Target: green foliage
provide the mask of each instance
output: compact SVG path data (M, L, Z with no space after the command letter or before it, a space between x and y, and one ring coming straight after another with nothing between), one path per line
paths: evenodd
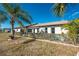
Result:
M23 21L28 23L31 24L32 17L25 11L20 8L19 4L12 4L4 3L6 4L2 4L4 8L5 9L8 16L10 16L11 20L10 18L11 28L12 35L14 38L14 23L17 22L22 26L24 26L22 22Z
M65 13L71 4L72 5L73 5L74 8L77 4L73 3L56 3L53 5L52 12L53 13L55 13L53 14L59 17L63 17Z
M71 39L69 40L71 40L75 43L76 43L77 37L78 33L79 34L78 30L79 32L79 19L75 19L75 20L70 21L70 24L67 24L62 27L64 27L68 29L69 30L68 35Z
M1 23L3 23L8 19L4 11L0 10L0 29L1 27Z
M66 9L66 5L68 4L62 3L56 3L55 5L54 3L54 7L53 10L52 10L55 15L60 17L64 16L64 13Z
M27 23L31 24L32 17L25 11L20 8L19 4L12 4L4 3L6 4L2 4L5 9L10 15L11 17L14 16L15 17L15 21L17 21L19 23L17 20L19 20L20 17L21 21L27 22Z

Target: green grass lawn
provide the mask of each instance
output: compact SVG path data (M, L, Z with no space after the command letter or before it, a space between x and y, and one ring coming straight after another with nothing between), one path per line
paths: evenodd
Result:
M3 55L7 56L5 55L17 56L15 55L20 56L26 56L24 55L29 56L44 56L42 55L47 56L71 56L76 55L79 50L79 48L70 47L57 44L50 43L39 41L35 40L37 41L33 41L28 43L26 42L27 43L17 44L9 44L7 43L12 43L12 41L9 42L7 39L8 39L8 35L10 34L7 33L0 33L0 55ZM20 38L17 40L22 39L26 39L24 38ZM27 40L29 39L27 38L26 38ZM1 46L1 44L2 44L2 45Z

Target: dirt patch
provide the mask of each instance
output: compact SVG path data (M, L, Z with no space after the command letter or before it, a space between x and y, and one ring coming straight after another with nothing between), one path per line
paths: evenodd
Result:
M6 40L8 35L6 34L2 35L4 34L0 34L0 38L1 36L0 41L0 55L8 56L6 55L11 56L74 56L78 53L76 52L79 52L79 48L77 47L72 47L64 45L52 43L41 41L36 41L38 40L30 42L29 43L25 42L20 44L11 44L13 43L9 41L7 42ZM21 40L31 39L32 38L23 37L18 39ZM17 42L16 41L19 42L21 42L17 40L15 41L13 42Z

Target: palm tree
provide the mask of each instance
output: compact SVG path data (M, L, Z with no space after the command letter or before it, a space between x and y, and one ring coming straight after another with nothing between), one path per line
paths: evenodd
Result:
M66 9L66 6L69 4L65 3L58 3L54 4L54 7L52 9L53 13L57 16L61 17L64 16L64 13Z
M69 30L68 35L70 37L70 41L71 39L74 43L75 44L76 44L78 33L79 35L79 18L77 19L73 19L75 20L70 21L70 24L67 24L62 27L64 27L68 29ZM53 10L55 15L61 17L63 17L65 13L66 9L69 4L63 3L57 3L59 4L54 4L54 8L51 10ZM74 5L75 5L75 4L74 3Z
M6 16L4 11L0 10L0 31L1 29L1 23L3 23L8 19L7 16Z
M78 4L72 3L55 3L53 6L52 11L54 14L55 15L61 17L63 17L68 8L68 6L73 5L74 7Z
M14 27L15 21L22 24L21 20L22 21L26 22L30 24L31 24L31 19L32 19L30 15L25 11L20 8L18 4L12 4L4 3L6 4L2 4L4 8L7 12L7 13L10 18L11 30L12 37L11 35L12 38L10 39L14 39L14 33L15 35L14 31Z

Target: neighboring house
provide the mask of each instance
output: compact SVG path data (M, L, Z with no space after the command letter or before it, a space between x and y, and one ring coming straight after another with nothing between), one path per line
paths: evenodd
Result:
M16 32L20 32L21 28L22 27L17 27L13 30Z
M11 32L11 29L9 28L5 28L1 31L4 32Z
M64 24L69 24L69 21L55 21L57 22L52 22L40 24L28 27L28 31L30 29L31 32L34 33L38 33L43 32L48 33L52 34L50 33L59 34L63 34L61 33L65 34L69 31L67 29L62 27Z
M25 32L32 32L33 26L31 25L27 25L29 26L22 27L18 27L14 28L15 32L20 32L22 30L20 29L26 28L28 30ZM32 28L31 29L31 27L32 27Z
M20 32L22 30L20 29L27 28L27 26L24 27L18 27L14 28L15 33L16 32Z

